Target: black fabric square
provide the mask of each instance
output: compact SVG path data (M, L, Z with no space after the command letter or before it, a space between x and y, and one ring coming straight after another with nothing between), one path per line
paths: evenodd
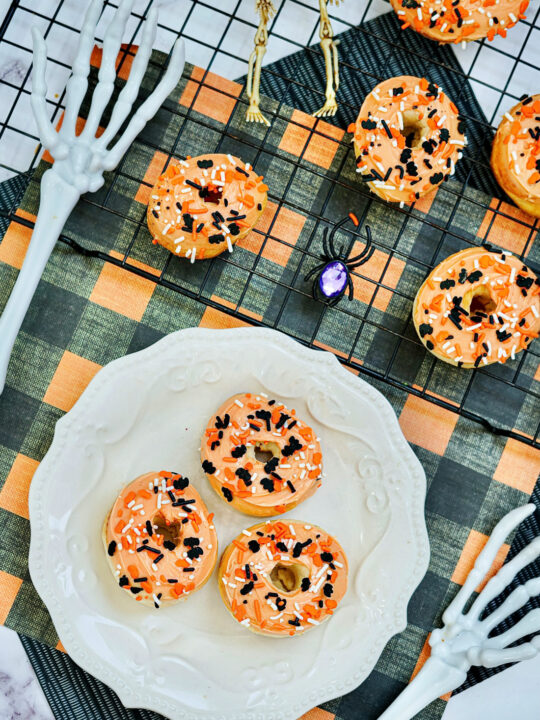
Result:
M495 373L504 376L515 371L509 366L495 366L495 372L490 369L484 372L476 373L465 402L466 409L484 417L488 415L490 421L495 424L509 429L513 428L522 405L527 397L526 393L522 390L495 379ZM497 395L504 396L504 402L494 402L490 399Z
M140 351L153 344L163 337L164 337L164 334L140 322L137 326L127 351L128 354Z
M23 442L29 431L40 406L40 402L30 397L23 393L6 386L0 397L0 444L12 449L18 452Z
M373 670L366 680L357 689L342 697L336 717L359 720L376 720L404 688L405 684Z
M42 280L38 286L32 302L22 325L22 330L29 334L40 338L49 343L64 348L68 346L86 304L87 300L73 293L50 284Z
M413 624L429 632L439 624L440 615L444 607L444 602L447 592L449 583L447 579L443 578L428 570L424 578L414 593L409 603L408 610L408 621Z
M442 458L426 498L426 510L436 513L459 524L472 527L483 501L490 483L490 477L475 471L448 458Z

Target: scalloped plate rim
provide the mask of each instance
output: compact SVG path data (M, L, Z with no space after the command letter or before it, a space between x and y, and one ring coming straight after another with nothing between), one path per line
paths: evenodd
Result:
M88 647L81 650L69 634L70 623L61 612L60 602L56 605L53 590L49 586L48 578L39 571L41 547L38 543L40 503L38 490L46 484L47 470L69 426L79 420L100 386L107 383L111 374L117 375L119 368L127 368L151 357L162 346L201 335L258 336L275 343L294 348L298 353L331 366L350 387L351 375L330 351L308 348L294 338L270 328L246 327L224 329L200 328L195 327L178 330L165 336L146 348L113 360L98 371L71 409L57 421L51 444L33 476L29 493L29 511L31 530L29 557L29 571L34 586L48 610L61 642L66 651L77 664L112 689L127 708L143 708L171 717L171 711L184 720L218 719L235 720L275 720L276 715L267 715L264 710L259 710L211 715L206 711L195 712L191 709L164 707L171 701L161 700L154 690L146 691L149 702L133 703L126 694L130 689L115 685L106 669L93 668L91 656L97 655ZM423 467L404 437L394 410L382 393L357 375L353 375L356 393L369 387L369 393L378 399L374 403L391 422L397 451L409 461L414 480L421 483L421 507L412 504L412 512L420 522L415 537L417 552L416 573L411 573L402 590L403 605L397 609L401 620L389 620L374 653L373 668L389 640L407 627L407 606L412 594L424 576L429 564L430 550L424 514L426 483ZM301 713L355 689L359 684L354 677L344 680L339 690L322 691L316 701L307 698L297 700L303 706ZM294 720L299 716L288 714L285 709L279 719Z

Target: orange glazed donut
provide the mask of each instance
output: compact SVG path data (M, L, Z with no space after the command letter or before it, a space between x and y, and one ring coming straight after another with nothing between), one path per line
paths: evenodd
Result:
M501 187L522 210L535 217L540 217L540 93L523 99L505 115L496 133L491 158L491 165L496 178Z
M384 81L375 87L365 99L356 122L348 129L354 132L354 146L357 159L357 170L373 192L385 200L391 202L410 203L431 192L451 175L466 143L463 123L459 118L457 108L437 85L429 82L424 78L402 76Z
M449 256L432 271L417 293L413 308L413 318L416 329L424 345L441 360L461 367L470 368L497 362L504 363L526 347L540 330L540 281L519 259L508 252L486 245L468 249Z
M529 0L456 0L389 0L402 23L402 30L410 26L419 33L440 43L456 43L475 40L487 37L491 42L497 34L505 38L507 30L515 25L520 19L524 19Z
M243 531L226 549L221 559L218 572L220 593L227 608L240 623L257 633L274 637L294 635L320 624L332 614L346 592L348 569L347 558L342 548L335 539L319 527L298 521L265 521Z
M120 587L136 600L156 608L185 598L204 585L213 571L217 556L217 538L212 518L201 498L188 479L176 473L163 471L146 473L127 485L120 493L104 523L103 538L110 567Z
M207 154L185 160L172 160L152 190L147 212L148 227L156 243L164 246L171 252L187 258L192 262L213 257L227 250L231 252L234 244L251 230L263 211L267 201L267 187L263 182L262 176L257 176L248 164L230 155L220 154Z
M262 393L256 394L245 393L236 395L228 399L211 418L201 444L201 454L202 466L216 492L235 508L249 515L268 516L286 512L313 494L321 484L322 458L319 440L311 428L296 416L294 410L288 410L284 405Z

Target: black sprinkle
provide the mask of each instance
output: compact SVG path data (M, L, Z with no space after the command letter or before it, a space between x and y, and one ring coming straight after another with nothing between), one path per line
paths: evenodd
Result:
M233 498L233 497L232 493L230 489L223 486L222 485L221 490L223 495L227 501L228 502L232 502Z
M252 591L254 586L254 585L253 581L248 581L240 590L240 594L242 595L246 595Z

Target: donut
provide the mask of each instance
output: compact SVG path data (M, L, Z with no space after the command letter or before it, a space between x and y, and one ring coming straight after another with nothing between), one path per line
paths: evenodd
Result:
M268 516L283 513L291 509L310 496L321 486L322 456L319 440L311 428L281 403L263 393L242 393L229 398L210 419L201 443L202 467L214 489L222 499L245 514L257 516Z
M456 43L472 41L486 37L491 41L497 36L506 37L507 30L517 24L519 20L523 19L530 0L484 0L480 2L473 0L411 0L390 0L392 6L401 21L403 30L410 27L422 35L440 43Z
M154 244L160 244L173 253L190 259L191 262L214 257L227 250L232 253L233 245L252 229L266 206L268 188L248 164L228 154L208 154L184 160L172 160L152 189L147 212L147 222Z
M260 522L242 532L226 549L221 559L218 571L219 588L223 602L236 620L256 633L275 637L292 636L319 625L332 615L347 590L348 563L344 551L336 539L319 527L296 520Z
M535 217L540 217L540 94L526 97L505 114L496 134L491 155L491 167L500 186L519 207L527 213Z
M466 144L463 121L459 118L458 109L439 87L424 78L402 76L383 81L370 92L364 101L355 124L348 128L354 135L354 147L357 160L357 171L373 192L386 201L408 204L431 192L451 176Z
M115 501L104 523L102 536L109 565L118 585L137 601L156 608L184 599L203 586L211 575L217 559L217 538L211 515L188 478L173 472L147 472L125 486Z
M540 281L521 260L507 251L487 245L464 250L449 256L432 271L420 288L415 298L413 308L413 320L422 343L439 359L460 367L471 368L496 362L503 363L527 347L533 338L537 337L540 329Z

